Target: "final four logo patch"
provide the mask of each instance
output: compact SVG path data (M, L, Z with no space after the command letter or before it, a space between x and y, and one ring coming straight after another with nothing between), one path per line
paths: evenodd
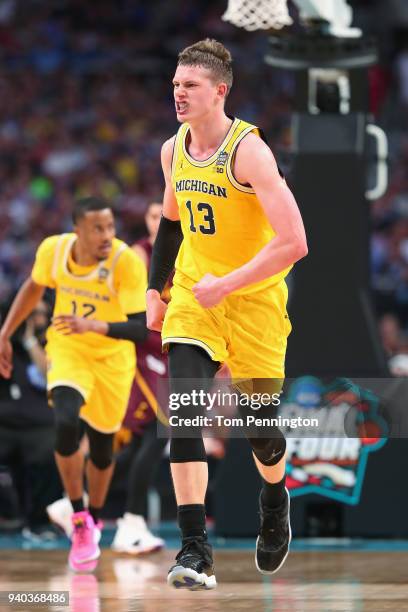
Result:
M109 270L105 267L101 266L98 270L98 281L101 282L102 282L107 279L107 278L109 274Z
M228 153L224 152L226 151L221 151L219 154L215 163L216 166L225 166L226 163L228 159Z
M313 493L353 505L359 502L369 455L385 445L388 428L386 423L379 413L379 400L374 393L359 386L347 378L339 378L327 385L317 378L309 376L305 376L294 381L290 386L282 403L280 412L283 416L308 418L315 417L319 420L319 428L315 432L302 430L301 437L293 437L293 430L286 431L287 439L287 477L286 484L292 497Z

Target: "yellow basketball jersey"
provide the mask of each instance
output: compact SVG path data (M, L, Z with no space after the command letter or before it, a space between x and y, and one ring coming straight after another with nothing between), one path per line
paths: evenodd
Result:
M32 273L33 281L56 289L54 316L62 314L73 314L83 317L88 317L107 322L119 322L127 320L127 314L145 311L146 270L142 260L122 241L114 239L112 249L108 258L93 266L87 267L80 266L73 261L71 254L72 248L77 236L72 233L47 238L39 247ZM47 342L58 342L70 347L75 346L80 350L91 351L92 357L103 357L119 350L126 345L134 345L128 341L115 339L91 332L64 336L51 325L47 334Z
M197 161L189 155L186 143L189 130L188 122L181 125L176 136L172 164L172 184L178 204L181 223L184 238L175 264L176 270L175 283L186 285L190 288L207 273L223 276L248 262L276 235L260 203L251 187L240 184L233 175L233 162L238 144L250 131L260 135L257 127L239 119L235 118L223 142L211 157L203 161ZM238 290L234 294L248 294L276 284L285 277L290 267L278 274Z

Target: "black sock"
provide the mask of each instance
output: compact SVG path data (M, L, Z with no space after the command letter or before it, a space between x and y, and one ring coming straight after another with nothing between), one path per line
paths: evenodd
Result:
M284 476L282 480L276 483L269 483L263 480L262 497L262 501L265 506L271 508L275 508L281 505L284 500L286 495L285 490L285 484L286 476Z
M190 504L178 506L178 521L182 534L182 538L199 536L207 538L205 519L205 508L203 504Z
M89 505L88 510L91 515L93 519L95 524L97 523L99 516L99 515L101 508L97 508L93 506Z
M74 513L84 511L85 508L84 507L83 499L81 496L81 498L74 500L70 500L73 510Z

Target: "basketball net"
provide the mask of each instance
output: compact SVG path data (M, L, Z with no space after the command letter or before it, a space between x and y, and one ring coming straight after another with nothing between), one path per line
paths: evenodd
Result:
M285 26L293 23L289 15L287 4L287 0L228 0L228 6L227 11L223 14L222 19L231 23L236 26L245 28L250 31L261 29L280 29Z

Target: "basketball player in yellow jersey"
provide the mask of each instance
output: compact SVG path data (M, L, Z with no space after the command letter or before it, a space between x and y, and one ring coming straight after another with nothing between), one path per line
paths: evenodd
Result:
M176 136L164 143L162 150L162 164L166 184L163 205L163 215L153 252L147 296L147 324L150 329L161 330L163 345L169 350L169 368L172 393L193 392L188 379L202 379L202 388L212 378L222 362L227 362L233 378L251 379L254 389L259 379L281 381L284 376L285 342L291 327L286 312L287 289L284 278L292 265L307 254L305 232L296 202L279 172L273 155L255 126L225 115L224 103L232 84L231 54L221 43L206 38L181 52L173 81L176 113L181 126ZM168 582L178 588L213 588L216 584L211 549L206 536L204 502L208 478L206 459L202 438L180 438L172 432L170 461L178 508L178 519L182 534L182 547L168 575ZM288 553L291 535L289 520L289 499L285 484L285 439L277 429L269 438L248 436L263 484L260 500L261 524L256 547L256 565L261 572L274 573L282 565ZM174 263L176 269L170 304L166 305L159 297ZM179 407L178 416L187 416L190 407Z
M52 236L44 240L38 248L32 273L21 288L0 331L0 375L10 378L12 369L12 353L9 339L19 325L31 312L43 294L45 286L56 290L53 324L48 328L46 349L48 362L47 385L54 411L56 428L56 462L67 494L73 507L73 534L69 562L71 568L80 572L95 569L100 552L98 544L100 536L99 512L104 503L113 470L112 455L113 435L120 427L124 416L135 371L135 343L143 340L147 335L145 311L146 268L141 259L123 242L115 238L114 220L111 208L107 203L97 198L89 197L76 202L73 213L75 233ZM89 509L84 509L83 496L84 456L79 448L80 418L85 421L90 447L90 457L87 463Z

